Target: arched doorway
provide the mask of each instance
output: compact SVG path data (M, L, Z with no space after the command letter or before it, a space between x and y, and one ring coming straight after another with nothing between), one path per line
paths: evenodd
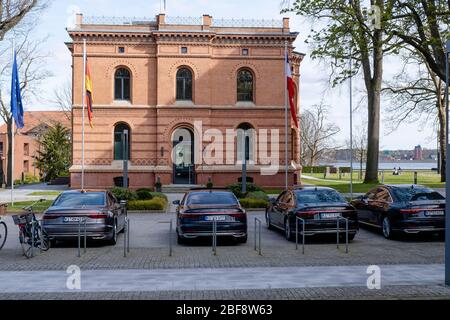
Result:
M172 156L173 168L173 180L174 184L195 184L195 175L194 152L194 136L193 132L189 129L185 128L180 128L174 131L172 138L173 146Z

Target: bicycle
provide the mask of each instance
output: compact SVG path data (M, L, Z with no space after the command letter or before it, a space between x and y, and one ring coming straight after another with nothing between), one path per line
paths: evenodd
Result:
M50 247L50 241L48 237L47 232L41 226L39 222L36 218L33 208L37 203L44 201L45 200L40 200L27 207L23 208L28 213L21 215L17 215L13 216L14 223L19 226L19 239L23 252L24 256L28 258L32 258L34 254L34 248L38 248L42 251L48 251Z

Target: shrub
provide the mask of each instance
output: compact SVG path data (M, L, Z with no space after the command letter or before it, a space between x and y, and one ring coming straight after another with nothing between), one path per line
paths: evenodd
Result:
M261 191L257 191L253 192L249 192L246 197L246 198L253 199L259 199L269 201L269 197L265 192Z
M302 171L304 174L308 174L315 173L315 174L322 173L326 173L327 169L327 167L325 166L304 166L302 170Z
M150 200L133 200L128 202L127 206L128 210L144 211L147 210L165 210L167 203L164 199L156 197Z
M136 191L136 193L138 200L149 200L153 199L152 191L148 189L140 189Z
M24 184L31 184L38 183L40 182L40 178L37 176L32 175L30 174L26 174L24 178Z
M244 198L239 200L242 207L247 208L245 209L258 208L267 208L269 203L267 200L261 199L248 198Z
M230 191L234 193L237 198L245 198L248 193L250 193L258 191L263 191L263 189L252 183L247 183L247 187L246 189L247 193L243 194L242 191L242 183L236 183L238 184L231 185L227 187Z
M139 199L138 198L137 193L128 189L119 187L115 187L108 190L118 199L121 200L125 200L130 201Z
M158 198L162 199L167 203L168 203L168 199L166 195L164 193L156 192L151 192L152 197L154 198Z

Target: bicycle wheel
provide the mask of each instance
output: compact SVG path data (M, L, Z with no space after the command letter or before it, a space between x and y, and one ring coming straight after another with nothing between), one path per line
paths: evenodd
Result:
M32 241L31 237L26 233L29 233L25 231L25 228L21 228L19 234L19 238L23 252L24 256L28 258L31 258L32 256Z
M7 237L7 227L5 223L4 222L0 222L0 250L2 249L6 241Z
M42 250L43 251L48 251L50 248L50 241L48 237L48 235L46 231L40 227L39 226L38 236L39 238L37 242L38 246L38 248Z

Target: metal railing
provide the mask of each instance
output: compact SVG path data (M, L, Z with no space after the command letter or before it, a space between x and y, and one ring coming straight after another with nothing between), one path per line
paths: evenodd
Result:
M346 249L345 253L349 253L349 219L340 216L336 218L336 237L337 249L341 248L340 247L340 232L341 230L340 225L340 221L343 220L345 221L345 225ZM302 224L302 229L301 233L302 237L302 254L305 254L306 231L306 220L302 218L298 217L296 217L296 250L298 250L299 234L299 222L303 223Z
M302 254L305 254L305 221L303 218L297 217L296 217L296 250L298 250L298 235L299 231L298 229L299 221L303 222L302 223Z
M212 24L213 27L250 27L271 28L283 28L283 20L271 19L213 19Z
M259 219L255 217L254 236L254 250L257 251L258 251L259 255L262 255L261 237L262 227L262 221ZM259 230L259 232L257 232L257 227Z
M337 222L337 249L339 249L340 245L340 221L343 220L345 221L345 225L346 225L345 229L346 239L346 253L350 252L349 251L348 249L349 247L349 222L348 218L343 218L345 217L338 216L336 220Z
M170 16L166 16L165 20L165 24L172 25L202 25L203 23L203 18L201 17L190 17Z
M84 253L83 251L84 255L87 251L87 218L83 218L79 220L78 225L78 252L77 257L80 258L81 256L81 229L82 221L84 224Z
M213 234L212 239L212 251L215 257L217 254L217 221L215 220L213 220L212 229Z
M87 16L83 18L83 24L90 25L131 25L152 24L156 23L156 18L142 17L116 17L96 16Z

